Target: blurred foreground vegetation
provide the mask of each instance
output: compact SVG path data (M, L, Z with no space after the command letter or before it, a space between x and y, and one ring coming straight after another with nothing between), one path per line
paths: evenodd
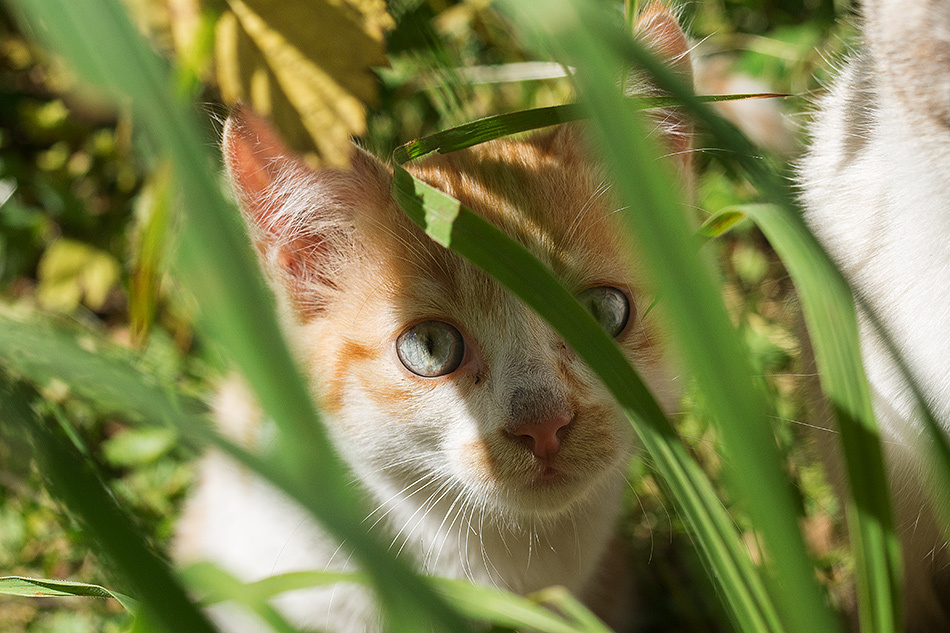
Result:
M193 331L191 307L179 295L162 257L169 247L167 174L144 168L151 148L138 144L131 113L108 106L94 95L80 90L66 66L47 55L0 10L0 296L5 301L36 306L105 333L111 339L136 350L154 374L197 395L208 390L217 361ZM571 101L569 83L552 66L524 65L532 60L514 44L507 24L483 2L391 0L385 50L389 66L377 68L375 106L366 114L364 144L383 157L408 140L485 115ZM852 35L846 2L779 0L706 0L683 5L684 21L697 46L700 93L775 91L797 95L781 102L742 104L754 110L735 115L757 126L746 131L786 162L798 151L808 97ZM800 380L797 303L783 268L755 228L742 223L713 243L726 279L727 304L748 339L756 367L768 378L778 415L789 423L777 426L790 470L801 484L809 531L822 559L824 579L833 587L848 575L850 562L840 551L840 513L819 472L796 441L795 422L805 416ZM94 452L121 503L132 510L156 544L169 542L178 506L192 480L191 456L178 451L173 434L152 428L131 428L50 385L43 394L55 415L64 416ZM24 446L0 442L0 574L54 577L113 585L68 516L45 493ZM643 575L658 582L641 582L656 630L711 630L719 609L679 523L661 497L646 462L638 460L625 525ZM214 71L215 34L220 37L224 4L168 0L129 0L137 22L176 69L182 88L201 102L209 140L217 136L229 88ZM75 599L35 600L0 598L0 631L103 632L127 630L129 621L116 604ZM712 152L698 153L700 217L759 199L747 182L730 177ZM678 416L680 431L711 473L719 471L715 438L704 421L691 414Z

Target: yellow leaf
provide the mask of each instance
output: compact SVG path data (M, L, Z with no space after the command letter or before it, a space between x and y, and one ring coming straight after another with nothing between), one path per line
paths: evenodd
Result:
M82 302L95 311L101 309L105 302L109 293L119 279L120 267L117 261L109 254L83 243L67 239L60 239L52 244L44 253L38 267L39 285L37 291L38 300L45 309L72 311Z
M315 0L304 3L292 3L275 0L227 0L231 10L221 17L216 28L216 59L219 83L225 100L232 103L241 100L248 102L259 112L270 117L291 146L302 152L315 151L321 162L344 165L349 157L349 136L365 133L365 104L373 105L376 100L376 79L370 68L387 64L383 44L384 31L393 25L382 0Z

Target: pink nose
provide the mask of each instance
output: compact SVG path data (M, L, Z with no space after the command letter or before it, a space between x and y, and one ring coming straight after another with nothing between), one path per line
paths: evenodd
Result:
M562 412L538 421L524 424L512 430L512 435L525 438L528 442L531 452L540 459L547 459L554 456L561 449L561 441L557 434L560 430L570 424L572 417L568 412Z

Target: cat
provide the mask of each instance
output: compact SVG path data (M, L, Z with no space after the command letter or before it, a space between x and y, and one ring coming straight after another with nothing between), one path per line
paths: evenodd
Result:
M390 197L391 170L355 145L349 169L309 168L289 151L265 119L239 106L226 123L223 142L224 161L264 270L277 296L279 308L335 444L374 507L366 524L426 573L471 580L525 594L554 584L568 587L618 630L629 626L633 618L633 594L613 539L634 439L631 427L598 379L540 318L481 271L435 243L405 217ZM570 123L520 139L498 140L446 155L427 158L408 168L417 177L455 197L532 251L590 308L669 411L679 397L655 319L643 315L650 304L623 232L619 230L604 170L590 156L578 125ZM246 580L302 569L353 569L344 546L329 538L291 502L218 454L202 462L199 487L183 511L176 546L179 561L211 560ZM351 633L381 630L370 595L357 587L343 585L286 594L276 602L291 621L307 629ZM688 76L688 46L675 16L659 4L646 9L638 21L638 34ZM224 432L252 447L266 441L266 426L236 384L221 391L217 416ZM655 133L667 142L685 191L690 188L688 136L678 119L659 113ZM251 618L228 611L215 614L226 632L257 631Z
M822 99L811 131L812 145L801 163L800 180L807 221L857 291L880 316L898 348L910 364L944 430L950 430L950 2L931 0L865 0L863 7L864 47L847 62L827 96ZM926 447L920 439L923 430L910 390L863 312L860 318L862 349L891 477L897 527L902 542L905 565L905 628L914 631L950 630L950 581L945 536L932 515L927 492Z

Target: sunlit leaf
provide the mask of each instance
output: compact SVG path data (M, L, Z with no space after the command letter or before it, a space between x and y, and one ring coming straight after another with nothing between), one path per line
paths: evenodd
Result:
M120 267L116 259L109 254L84 243L64 238L53 243L44 253L38 268L39 285L37 293L40 304L48 309L64 311L72 311L82 302L94 310L102 308L110 291L119 279Z
M232 12L222 16L217 27L216 58L219 82L226 101L234 103L240 100L250 103L257 111L270 117L291 146L300 151L316 153L320 161L341 166L348 161L349 136L365 133L365 105L376 104L376 79L370 68L387 64L383 46L383 33L393 23L380 0L333 2L325 0L303 3L278 2L273 0L228 0Z
M102 446L106 460L114 466L132 466L150 464L169 452L174 446L178 438L177 434L173 429L158 427L145 427L140 429L130 429L122 431L107 440Z
M745 212L735 209L725 209L705 220L699 230L700 235L707 238L715 238L725 234L746 217Z

